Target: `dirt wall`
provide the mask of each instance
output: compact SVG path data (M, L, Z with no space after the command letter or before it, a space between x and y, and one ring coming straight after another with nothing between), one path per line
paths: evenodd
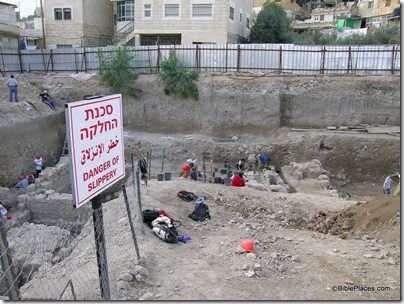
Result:
M266 76L223 74L201 74L198 84L200 95L199 102L189 98L165 95L163 91L164 85L155 75L141 75L133 84L143 91L141 97L137 99L123 95L124 130L148 132L163 134L197 134L219 138L235 136L241 137L260 136L267 147L268 138L281 127L298 128L325 128L330 125L382 124L400 125L400 77L324 76L298 77L294 76ZM16 76L19 82L20 105L8 102L6 89L1 93L2 101L0 108L0 135L2 139L0 153L6 161L0 165L0 186L11 186L20 174L27 174L33 170L33 157L39 152L46 161L47 165L53 165L57 163L63 147L65 132L64 103L80 100L86 95L98 94L105 95L110 94L109 89L101 85L97 76L91 77L87 80L78 80L68 75L44 76L25 74ZM56 113L37 99L42 89L48 89L56 105ZM289 143L285 143L279 150L270 152L279 155L280 160L290 160L289 153L282 152ZM399 157L399 148L394 143L394 148L386 159L391 162ZM29 111L20 106L24 101L34 107ZM312 151L308 142L299 151ZM355 141L350 145L346 145L352 152L356 150ZM332 159L348 152L341 151L332 155ZM333 151L337 151L338 144L333 144ZM298 161L303 161L304 156L303 152ZM318 150L320 145L315 145L314 151ZM357 156L349 158L358 160Z

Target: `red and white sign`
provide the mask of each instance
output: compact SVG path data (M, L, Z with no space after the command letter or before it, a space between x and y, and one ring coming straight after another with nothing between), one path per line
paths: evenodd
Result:
M81 206L125 176L124 146L123 135L122 95L118 94L94 99L74 102L66 104L66 111L65 109L71 170L72 184L72 189L75 202L77 208Z

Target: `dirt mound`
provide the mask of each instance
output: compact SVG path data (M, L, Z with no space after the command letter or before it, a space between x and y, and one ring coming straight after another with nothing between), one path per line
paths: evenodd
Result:
M311 230L318 231L327 234L340 235L341 238L345 238L350 235L356 238L376 238L386 243L398 242L400 238L400 198L391 196L379 196L365 203L358 202L357 204L337 212L327 213L321 211L317 214L305 225L300 222L300 227L306 227Z

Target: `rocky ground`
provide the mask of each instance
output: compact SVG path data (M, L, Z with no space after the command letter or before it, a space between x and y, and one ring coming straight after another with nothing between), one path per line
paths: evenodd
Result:
M290 163L277 168L281 171L284 184L294 190L287 193L282 188L272 192L268 172L251 173L247 187L237 188L216 184L182 180L177 177L178 168L184 160L182 155L174 157L182 146L178 144L168 155L164 169L174 172L171 180L157 181L155 174L142 191L142 207L161 209L182 223L178 233L191 237L188 243L166 244L136 217L135 224L140 260L136 255L122 195L103 204L111 296L113 300L366 300L400 300L401 296L400 198L381 194L380 185L372 182L340 183L335 187L328 185L321 168L313 175L308 174L303 178L295 172L306 167L306 163ZM100 300L100 295L93 229L90 219L80 234L69 246L69 255L51 263L45 263L34 278L21 289L21 298L58 297L64 288L56 285L72 278L77 300ZM48 115L53 112L38 100L39 88L47 80L38 78L21 85L21 96L34 110L22 111L23 105L9 104L3 90L1 109L2 124L13 123L35 116ZM188 217L195 205L182 201L175 194L180 190L187 190L204 197L212 218L203 222L195 222ZM149 134L132 132L124 136L133 139L131 148L137 153L136 144L146 138L161 150L172 134ZM68 99L79 100L80 93L69 95L69 85L51 88ZM243 252L238 245L247 238L255 243L255 253ZM262 138L250 137L242 153L262 144ZM130 178L127 184L128 198L135 198ZM73 293L67 288L62 299L73 300ZM158 172L161 161L160 157L154 164L153 172ZM46 229L35 225L25 225L27 230ZM297 135L288 133L287 137L298 139ZM205 138L198 143L205 144L209 139ZM41 247L41 239L33 246ZM40 262L46 258L36 257ZM22 227L11 231L22 231ZM94 86L94 94L99 93ZM336 172L328 172L331 177Z
M142 209L161 209L183 224L178 228L179 234L191 237L188 243L168 244L157 237L148 226L135 220L138 247L140 254L140 261L136 256L122 196L103 205L107 248L111 299L118 300L354 300L400 300L400 198L386 195L369 196L370 192L356 193L357 199L337 198L334 192L321 187L318 179L310 178L294 179L292 173L286 182L299 189L297 193L269 192L268 171L249 175L250 180L244 188L229 187L224 185L182 180L175 176L170 180L159 181L153 177L142 190ZM89 222L78 238L73 242L70 256L45 272L39 271L39 275L22 288L22 297L27 298L49 297L50 290L62 290L54 284L72 278L77 299L93 300L100 299L94 253L92 226ZM181 201L176 194L179 190L191 191L204 198L210 210L211 219L203 222L195 222L188 217L194 208L194 203ZM242 251L239 244L247 238L255 243L254 254ZM128 197L133 198L132 182L130 178L127 185ZM68 288L62 299L72 299L72 294ZM89 291L87 282L93 282L94 287Z

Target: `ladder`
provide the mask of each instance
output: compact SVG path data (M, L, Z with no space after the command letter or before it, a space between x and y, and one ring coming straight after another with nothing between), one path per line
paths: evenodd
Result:
M67 137L65 137L64 145L62 151L61 156L67 156L69 155L68 146Z

